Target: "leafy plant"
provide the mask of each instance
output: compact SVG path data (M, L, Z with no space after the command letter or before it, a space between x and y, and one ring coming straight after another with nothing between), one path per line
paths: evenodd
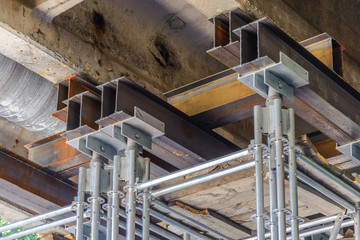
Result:
M38 240L39 238L39 236L35 233L22 237L14 239L12 240ZM14 228L16 229L9 230L1 233L3 237L4 236L20 231L21 231L24 229L22 228ZM0 226L3 226L9 224L8 222L1 219L1 216L0 219Z

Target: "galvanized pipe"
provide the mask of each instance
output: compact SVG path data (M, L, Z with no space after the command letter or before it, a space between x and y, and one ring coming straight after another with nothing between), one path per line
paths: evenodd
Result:
M282 102L280 98L276 98L278 99L274 99L274 109L273 107L274 112L273 116L274 121L273 125L275 130L275 138L276 160L276 172L277 194L277 208L278 230L278 240L286 240L286 226L285 203L285 184L284 180L285 176L284 171L283 146L283 142L282 140L283 136L282 119Z
M71 223L76 221L77 220L77 216L75 215L73 216L54 221L44 224L31 228L17 232L14 233L3 237L0 237L0 240L11 240L26 236L30 234L36 233L55 227L62 225Z
M358 202L356 203L355 204L354 221L354 240L360 240L360 203Z
M127 225L126 239L129 240L135 240L135 220L136 209L135 182L135 171L136 167L137 149L138 148L137 144L133 141L129 139L128 139L126 151L126 155L128 159L128 173L127 196Z
M111 240L112 234L112 202L112 194L108 194L107 203L107 208L106 223L107 221L106 230L106 240Z
M150 215L151 215L156 218L169 224L174 226L180 230L184 232L188 233L193 236L200 239L205 240L210 240L212 239L208 237L195 231L192 229L184 225L179 222L172 219L160 213L153 209L150 209Z
M186 168L172 173L165 176L154 179L151 180L140 184L138 184L137 188L138 190L142 190L145 188L150 188L157 185L167 182L171 180L191 174L200 171L219 165L225 163L250 155L249 151L246 149L240 151L223 156L215 159Z
M244 170L254 167L255 163L254 161L246 161L248 162L241 163L237 165L217 171L216 172L197 177L193 178L189 180L160 189L152 191L150 193L153 197L157 197L163 195L176 191L189 187L205 182L221 177Z
M183 236L183 240L190 240L190 235L188 233L184 232Z
M32 224L35 222L41 221L47 219L58 216L68 213L72 211L72 206L70 205L50 212L38 215L12 223L0 227L0 233L3 232L14 229L19 227L23 227L27 225Z
M172 240L181 240L181 238L175 234L169 231L168 231L161 227L150 223L149 228L152 231L166 238L168 238ZM125 211L121 209L119 211L119 215L125 218L126 218L127 215ZM142 221L140 218L136 217L135 219L135 223L139 225L142 225Z
M277 202L276 181L276 167L275 152L275 148L270 146L269 171L269 195L270 205L269 203L270 211L270 232L271 234L270 239L272 240L276 240L278 239L278 235L277 216L275 210L277 207ZM267 236L265 233L265 237L270 237L268 236Z
M335 185L345 190L350 195L356 199L360 201L360 192L349 185L342 180L335 176L330 172L325 169L315 162L305 156L301 154L300 154L296 157L309 167L313 170L314 170L330 181Z
M263 177L263 157L262 150L263 152L262 141L262 124L263 120L262 115L262 108L258 105L254 107L254 149L255 169L256 191L256 214L257 232L257 236L258 240L265 240L265 231L264 210L264 200Z
M93 152L93 158L91 162L92 174L92 179L91 200L91 240L99 240L99 235L100 215L100 199L101 195L100 188L100 181L101 169L102 165L100 156L95 152Z
M331 233L329 239L330 240L336 240L343 221L345 216L345 212L340 212L342 213L339 213L336 219L332 230L331 229Z
M301 230L319 225L320 225L335 221L337 217L337 215L333 215L333 216L319 218L299 225L299 229ZM243 238L243 240L256 240L257 238L257 236L250 236L252 237ZM267 238L271 237L271 233L269 232L268 231L265 235L266 239ZM291 227L287 227L286 230L287 234L291 232Z
M150 206L150 199L149 189L147 188L145 188L143 192L143 201L142 220L142 235L143 233L142 239L148 239L150 234L150 218L149 214ZM146 161L144 172L144 179L149 180L150 176L150 160L149 158L145 158L145 163Z
M227 240L231 240L231 239L222 234L215 230L193 219L180 213L173 209L168 207L167 205L162 202L158 200L154 200L152 203L157 207L162 209L165 211L175 215L183 220L184 220L190 223L195 226L200 228L208 232L217 236L222 239Z
M301 172L297 171L297 178L308 185L309 186L321 193L327 197L343 207L351 211L355 211L353 210L355 209L353 205L342 198L317 182L311 178ZM286 163L285 165L285 169L288 173L289 169Z
M121 221L119 221L119 223L118 227L119 227L125 230L127 229L125 222ZM139 237L142 237L142 233L141 230L137 229L136 228L134 234ZM149 240L160 240L160 239L153 236L151 236L150 235ZM103 215L101 215L101 219L107 220L106 219L108 218Z
M330 232L333 228L334 227L331 223L331 225L324 226L312 229L306 230L300 233L299 237L302 238L308 237L311 236L322 233L326 232ZM348 221L344 221L341 225L341 228L353 226L354 224L354 220L346 220ZM291 236L290 236L286 238L289 240L291 240Z
M289 130L288 134L289 144L288 158L289 170L289 182L290 200L291 220L291 224L292 232L291 230L292 240L299 240L299 224L298 220L299 216L298 209L298 203L297 180L297 172L296 155L295 146L296 148L295 135L295 114L293 108L288 109L289 119Z
M86 180L86 170L83 166L79 168L78 181L78 188L77 199L76 212L77 216L76 223L76 234L75 239L78 240L83 240L83 224L84 204L84 195Z
M115 155L113 161L112 190L111 194L112 196L112 204L111 208L112 212L111 217L111 240L115 240L118 238L119 230L118 228L119 224L119 200L120 202L119 196L120 192L119 191L119 185L120 165L120 156L116 155Z

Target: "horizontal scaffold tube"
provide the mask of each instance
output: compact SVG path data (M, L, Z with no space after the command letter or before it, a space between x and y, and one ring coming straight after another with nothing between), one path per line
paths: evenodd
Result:
M67 206L62 208L46 213L34 216L17 222L11 223L7 225L0 227L0 233L3 232L17 228L27 226L25 225L33 224L33 223L47 219L58 216L68 213L72 211L72 206L70 205Z
M172 225L182 231L188 233L193 236L199 239L206 240L210 240L213 238L210 238L196 231L173 219L153 209L150 209L150 215L151 215L156 218L171 225ZM140 210L142 209L140 208L139 208Z
M230 240L230 238L229 238L215 230L214 230L207 226L191 218L180 213L169 207L165 204L162 202L158 200L151 201L155 206L160 208L167 212L169 212L192 224L195 226L200 228L208 232L217 236L222 239L226 240Z
M354 211L355 209L353 205L338 195L331 191L330 190L314 180L310 177L299 171L297 171L297 178L308 185L312 188L316 190L335 202L345 208L351 211ZM288 171L288 165L285 164L285 170Z
M316 219L313 220L299 225L299 230L301 230L328 223L336 221L337 215L331 215L333 216L324 217ZM256 240L257 238L257 236L252 236L250 237L244 238L241 240ZM265 235L266 238L268 238L272 235L268 231ZM289 228L286 228L286 232L289 233L291 232L291 227L287 227Z
M360 192L330 172L312 160L301 154L300 154L296 157L309 167L317 172L337 186L347 191L347 193L359 201L360 201Z
M62 225L68 224L76 221L77 217L76 215L74 216L73 216L54 221L44 224L31 228L24 230L8 235L4 236L5 237L0 237L0 240L10 240L15 239L31 234L36 233Z
M255 162L252 160L253 161L248 161L237 165L220 170L213 173L208 174L201 176L193 178L189 180L160 189L150 192L150 193L153 197L157 197L176 191L189 187L202 183L221 177L234 173L245 170L251 168L255 166Z
M209 161L186 168L158 178L139 184L137 187L138 190L142 190L146 188L150 188L157 185L164 183L171 180L191 174L200 171L219 165L228 162L241 158L246 156L251 155L247 149L245 149L240 151L223 156Z

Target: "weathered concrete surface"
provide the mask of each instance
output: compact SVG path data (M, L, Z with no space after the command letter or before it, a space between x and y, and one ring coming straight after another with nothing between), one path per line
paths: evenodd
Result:
M208 22L206 17L185 1L131 1L87 0L55 18L52 25L48 25L30 14L32 9L18 1L0 0L0 21L4 22L49 49L69 60L69 64L73 64L82 69L87 75L92 76L97 83L102 83L124 75L129 77L158 94L201 78L222 70L224 67L204 52L212 47L212 24Z

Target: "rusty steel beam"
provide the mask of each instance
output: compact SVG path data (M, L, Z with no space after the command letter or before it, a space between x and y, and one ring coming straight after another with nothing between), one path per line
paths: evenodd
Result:
M341 60L341 49L340 45L334 45L334 40L327 35L321 35L304 43L308 45L309 50L314 52L314 55L301 46L267 19L261 19L233 31L240 37L240 60L242 64L233 68L240 76L244 75L244 69L251 68L255 71L261 68L253 66L262 58L266 58L278 63L280 50L290 57L309 72L310 85L295 90L295 102L284 100L284 104L295 109L297 115L340 144L344 144L360 137L360 115L358 110L360 106L360 95L337 74L328 67L334 67L334 63ZM236 83L235 79L231 83L229 79L234 78L234 73L228 71L226 75L200 86L194 84L193 90L189 85L175 91L166 94L172 104L187 113L211 127L218 127L247 117L252 114L249 108L265 100L254 94L243 95L247 90L246 86L241 87L241 83ZM211 101L215 104L208 104L206 92L211 88L212 96ZM232 84L234 91L228 91L221 93L222 87L227 87ZM231 97L232 101L227 102L223 101ZM336 68L341 68L338 63ZM319 56L319 60L313 55ZM245 74L250 73L245 70Z
M214 35L213 44L214 42L213 48L207 51L207 53L228 67L233 67L239 65L240 50L240 46L239 37L232 31L251 22L252 20L251 18L239 9L235 9L235 10L214 16L213 18L209 19L213 24L214 28Z
M72 91L70 90L74 83L68 81L64 83L59 83L59 103L64 103L65 105L59 104L58 110L62 110L66 115L67 131L61 135L70 140L76 138L97 130L99 127L104 127L122 120L127 119L133 116L135 106L148 113L165 123L165 135L154 139L152 150L148 149L144 150L144 154L151 157L154 171L152 176L160 176L161 173L174 171L186 167L239 150L240 148L220 136L159 98L135 84L135 83L123 77L98 87L95 92L91 86L83 87L76 85L79 91ZM88 158L83 158L83 163L78 159L85 154L79 154L68 158L61 156L49 166L65 176L70 176L75 174L77 168L82 164L86 164ZM41 161L40 157L43 150L54 152L61 152L66 150L63 146L50 139L47 146L42 146L47 140L40 141L40 144L32 144L32 159L39 159L35 161ZM76 81L81 78L71 77ZM88 90L83 93L79 90ZM64 139L60 141L64 144Z
M64 206L72 203L76 194L76 187L72 185L69 181L62 178L57 174L34 163L1 147L0 148L0 190L1 198L6 199L34 212L38 213L52 210L59 206Z

